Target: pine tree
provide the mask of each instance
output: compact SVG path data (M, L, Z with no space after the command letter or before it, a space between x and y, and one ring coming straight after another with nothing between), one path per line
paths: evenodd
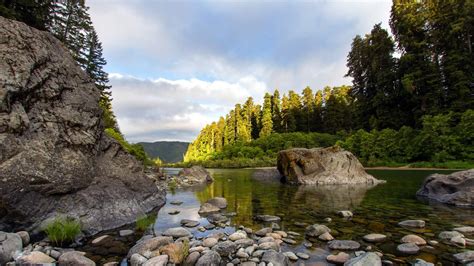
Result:
M314 111L315 104L314 102L314 98L312 89L308 86L303 90L302 105L302 118L306 132L310 132L313 129L312 124L312 119Z
M313 131L318 132L324 132L323 113L323 94L321 90L318 90L315 95L314 102L314 110L312 118L313 130Z
M282 98L282 123L283 129L285 133L292 132L296 131L296 120L294 116L294 111L292 110L289 98L288 98L285 93Z
M271 103L272 101L270 93L266 93L264 97L264 101L262 110L261 121L261 129L259 133L259 137L264 137L268 136L272 133L273 129L272 114L272 108Z
M302 118L302 107L301 98L295 91L291 90L290 90L288 94L289 102L290 113L292 114L291 117L294 121L288 128L290 133L291 132L300 131L304 131L306 127L304 122Z
M53 4L53 0L0 0L0 16L7 18L16 20L21 21L32 27L36 28L40 30L46 30L48 22L50 19L51 13L51 9Z
M277 89L276 88L272 96L272 102L271 107L272 111L272 115L273 131L279 133L283 132L282 125L282 124L281 102L279 90Z

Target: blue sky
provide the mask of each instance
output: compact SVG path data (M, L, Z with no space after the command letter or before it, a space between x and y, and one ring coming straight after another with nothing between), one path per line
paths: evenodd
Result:
M327 1L208 1L94 0L88 2L91 16L104 48L104 55L108 62L106 69L110 74L113 97L113 106L122 131L130 141L182 140L190 142L204 125L227 113L236 104L251 96L258 102L265 92L278 88L282 93L292 89L300 91L307 85L316 90L328 85L332 86L350 84L350 79L343 77L347 70L345 65L352 38L369 32L375 23L381 23L387 29L391 0Z

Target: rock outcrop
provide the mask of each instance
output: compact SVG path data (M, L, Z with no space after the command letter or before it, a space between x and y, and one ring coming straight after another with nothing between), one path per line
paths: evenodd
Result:
M319 148L309 149L299 148L280 151L278 154L277 164L279 172L285 177L287 182L294 184L313 184L322 185L345 184L375 184L383 182L366 173L362 165L353 154L336 146L326 148Z
M416 192L417 196L447 204L459 206L474 207L474 169L463 171L461 171L446 175L442 174L432 174L426 178L421 188Z
M39 31L19 22L13 21L0 17L0 224L33 229L46 219L61 214L80 219L86 233L92 233L117 227L134 221L137 217L164 203L165 192L158 188L151 179L144 176L142 165L132 156L123 150L119 143L105 134L102 117L102 111L98 104L100 92L88 76L76 63L62 43L46 32Z
M178 173L178 177L175 179L179 185L184 185L182 186L191 185L203 184L209 182L213 182L213 179L210 174L204 167L200 166L193 166L189 168L184 168Z

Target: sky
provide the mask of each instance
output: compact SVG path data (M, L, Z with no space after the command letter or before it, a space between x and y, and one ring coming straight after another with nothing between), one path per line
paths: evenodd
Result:
M253 97L257 103L261 102L264 94L279 89L282 94L292 89L300 93L308 85L315 91L327 86L351 85L351 79L344 76L347 71L346 60L353 37L369 33L375 23L381 23L387 30L391 4L391 0L348 0L238 1L234 0L208 1L186 0L173 1L149 0L92 0L87 2L92 20L103 45L104 56L108 63L105 68L108 73L112 87L113 109L122 132L129 142L169 140L192 141L205 125L228 113L236 103L242 103L249 97Z

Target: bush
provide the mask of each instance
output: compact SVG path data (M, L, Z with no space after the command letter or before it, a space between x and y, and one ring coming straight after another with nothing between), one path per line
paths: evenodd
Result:
M72 243L75 239L81 232L81 227L80 223L73 219L69 218L55 218L53 221L47 224L44 230L52 244L59 246L66 245Z
M155 223L156 217L155 215L146 215L139 217L136 221L136 230L141 232L145 231L148 227Z
M138 144L131 144L124 139L123 135L119 132L112 128L105 128L105 133L110 137L114 139L120 143L120 144L124 149L126 151L132 155L138 160L141 161L144 165L149 166L155 165L155 164L147 155L144 150L143 146L142 146Z

